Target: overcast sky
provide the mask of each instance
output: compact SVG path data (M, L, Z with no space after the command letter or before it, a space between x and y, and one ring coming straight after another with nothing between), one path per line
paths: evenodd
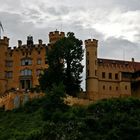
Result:
M66 32L71 31L75 33L76 37L83 40L91 38L95 38L99 40L99 48L98 53L100 58L106 58L127 60L131 60L132 57L134 57L136 61L140 61L140 0L0 0L0 22L1 20L5 31L4 35L7 35L10 39L10 46L17 46L17 40L21 39L25 44L27 35L32 35L34 38L34 42L38 42L38 39L42 39L46 43L48 43L48 33L57 29Z

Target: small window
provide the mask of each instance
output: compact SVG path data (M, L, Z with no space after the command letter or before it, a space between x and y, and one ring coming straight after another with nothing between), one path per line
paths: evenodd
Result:
M127 86L125 86L125 90L127 90Z
M112 79L112 73L109 73L109 79Z
M105 78L105 72L102 72L102 78Z
M5 77L9 79L13 77L13 72L11 71L9 71L5 73Z
M112 87L110 85L109 90L112 90Z
M115 77L116 81L118 78L118 74L116 72Z
M103 90L105 90L105 85L103 85Z
M95 76L97 76L97 70L95 70Z
M12 67L13 65L13 61L6 61L6 67Z
M38 59L37 60L37 64L40 65L41 65L42 62L40 58Z
M116 91L118 91L118 87L116 87Z
M87 74L89 77L89 71L88 69Z
M89 65L89 60L87 60L87 65Z

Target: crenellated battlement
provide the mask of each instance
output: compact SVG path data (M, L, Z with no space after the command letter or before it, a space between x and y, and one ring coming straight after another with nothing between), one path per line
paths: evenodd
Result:
M0 44L3 45L7 45L8 47L9 43L9 37L8 39L5 35L2 40L1 38L0 40Z
M89 40L85 40L85 44L86 48L88 46L97 46L98 48L98 40L94 39L87 39Z
M55 32L50 32L49 35L49 41L50 43L54 43L58 40L65 37L65 33L64 32L54 31Z
M49 35L49 37L55 36L58 35L56 36L60 36L64 37L65 35L65 33L64 32L54 31L55 32L50 32Z
M37 44L33 44L32 46L28 46L24 44L23 45L21 40L18 40L18 45L13 47L8 47L8 53L11 57L12 55L12 54L16 52L20 52L24 54L25 53L29 53L30 55L33 50L37 51L41 51L42 49L46 47L46 44L43 44L43 41L40 39L39 39Z

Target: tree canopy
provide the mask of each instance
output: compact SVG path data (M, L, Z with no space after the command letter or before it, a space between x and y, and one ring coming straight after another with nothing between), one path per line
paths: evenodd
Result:
M66 93L71 95L74 96L79 92L81 88L80 85L82 81L81 78L81 74L83 71L83 67L81 63L81 62L83 59L83 54L82 41L76 38L73 32L68 32L66 37L63 38L59 40L54 44L51 47L51 49L48 49L46 54L49 66L50 67L46 70L45 70L43 75L41 75L40 80L40 85L43 90L51 88L53 84L57 84L57 85L62 82L64 84L66 91Z

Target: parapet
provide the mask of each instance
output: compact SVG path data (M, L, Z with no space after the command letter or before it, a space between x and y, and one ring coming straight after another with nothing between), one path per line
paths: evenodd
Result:
M55 32L50 32L49 35L49 41L50 43L54 43L58 40L65 37L65 33L64 32L54 31Z
M0 40L0 44L7 45L8 47L9 43L9 37L8 39L5 35L2 40L1 38Z
M98 40L94 39L87 39L89 40L85 40L85 44L86 48L88 46L94 46L98 47Z
M49 37L56 36L60 36L64 37L65 35L65 33L64 32L54 31L55 32L50 32L49 35Z

